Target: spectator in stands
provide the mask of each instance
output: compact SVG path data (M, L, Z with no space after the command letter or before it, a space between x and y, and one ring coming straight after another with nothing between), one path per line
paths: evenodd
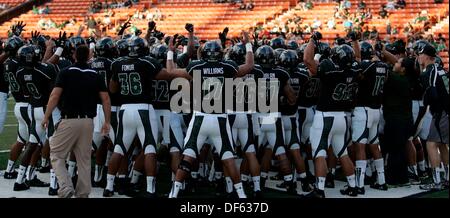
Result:
M41 8L41 14L47 14L51 13L51 10L48 5L46 6L44 7L46 8Z
M446 48L446 43L444 38L439 38L439 40L438 38L439 42L436 47L437 52L441 52L448 51L447 46Z
M336 19L341 19L342 18L341 15L340 10L339 12L339 7L337 7L335 8L334 17Z
M93 17L94 16L89 16L89 17L86 22L86 25L88 29L88 34L91 35L95 32L97 24L97 23Z
M370 34L370 39L377 39L379 36L378 32L375 26L374 27L373 25L372 30Z
M146 10L145 15L146 20L149 21L153 20L153 15L151 11L150 10Z
M350 18L346 19L343 23L344 28L347 32L348 31L352 30L353 24L352 20Z
M125 0L123 3L124 7L131 7L132 5L132 4L131 0Z
M69 20L69 21L68 25L73 26L75 26L77 22L76 18L74 17L76 16L72 16Z
M389 11L391 10L395 10L395 5L396 5L394 1L395 0L388 0L388 2L386 4L385 9Z
M251 11L251 9L252 11L255 5L253 1L254 0L251 0L248 4L247 2L246 9Z
M433 35L431 34L429 34L426 39L428 42L436 48L438 44L436 42L434 39Z
M366 8L366 3L362 0L360 0L358 4L358 9L363 10Z
M434 0L434 3L443 3L443 0Z
M154 19L158 21L162 20L163 19L163 15L160 9L156 7L155 8Z
M327 25L327 26L329 30L333 30L336 29L336 23L334 18L332 18L328 20Z
M446 41L444 37L443 38L442 33L438 33L437 40L439 41L443 40L445 44Z
M389 16L388 11L385 9L385 5L381 5L379 13L380 17L383 19L387 18Z
M398 0L396 4L396 8L399 9L404 9L406 6L406 1L404 0Z
M246 4L243 2L242 2L239 7L240 10L245 10L246 8Z
M390 20L387 20L386 25L386 32L389 36L391 33L391 29L392 31Z
M369 39L370 35L371 31L370 33L369 26L366 25L364 28L364 33L363 31L362 36L363 40L365 40Z
M320 19L317 18L319 17L315 17L311 26L313 30L321 29L322 21L321 23Z
M0 5L0 11L8 9L9 7L7 4L3 3L1 4Z
M414 23L420 23L424 22L428 20L428 14L427 10L422 10L417 16L414 21Z
M348 0L343 0L345 1L341 2L343 10L344 9L350 9L351 7L351 2Z
M45 20L42 16L38 21L37 24L38 28L42 30L43 30L47 29L47 25L46 18Z
M306 10L310 10L313 9L313 4L311 0L308 0L305 4L305 8Z
M368 20L372 19L372 15L371 8L369 8L366 12L364 18L366 19L364 20Z
M394 27L392 29L392 35L396 35L399 34L399 30L398 25L394 25Z

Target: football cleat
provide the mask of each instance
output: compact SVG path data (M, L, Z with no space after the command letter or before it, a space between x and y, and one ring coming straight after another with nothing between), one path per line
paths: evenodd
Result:
M263 197L262 192L260 191L254 191L252 194L252 198L255 199L262 199Z
M326 177L325 187L328 188L335 188L334 177L335 176L331 173L328 173Z
M44 182L40 180L36 177L31 180L29 181L25 181L29 184L30 187L48 187L51 185L48 183Z
M303 192L311 192L313 188L312 187L308 181L308 179L306 178L299 178L299 179L301 183L301 187Z
M373 183L375 184L370 185L371 188L379 190L387 191L388 189L388 187L386 183L381 185L377 183Z
M365 188L363 187L359 188L361 187L356 187L358 195L359 194L360 195L364 195L365 193Z
M13 172L4 172L4 176L3 174L4 179L16 179L18 174L16 171L11 171Z
M114 192L107 189L104 189L103 196L104 197L112 197L114 194Z
M156 193L150 193L146 191L144 192L137 196L137 197L142 198L148 198L152 199L157 198L157 197Z
M358 191L357 191L356 187L351 187L348 186L344 187L344 189L340 190L340 192L342 195L346 195L350 196L355 197L358 195Z
M39 170L40 173L49 173L50 171L50 166L45 166L47 167L41 167Z
M20 191L27 190L31 187L25 183L20 183L22 184L16 183L14 183L14 185L13 190L16 191Z
M419 186L419 188L423 190L434 191L439 191L443 189L443 188L441 184L429 183L431 184L427 184Z
M302 198L325 198L325 195L324 190L314 189L314 190L306 195L302 196Z
M54 196L58 195L58 188L51 188L50 186L48 193L49 196Z

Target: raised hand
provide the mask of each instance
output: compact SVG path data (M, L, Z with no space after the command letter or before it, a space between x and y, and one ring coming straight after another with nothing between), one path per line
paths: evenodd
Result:
M40 36L40 32L36 31L32 31L31 34L32 37L31 38L33 43L36 42L37 42L37 38Z
M65 31L64 32L60 32L59 35L58 39L56 40L55 45L58 47L64 47L65 44L67 40L67 35Z
M16 25L13 25L11 29L12 29L12 33L17 36L20 36L26 25L26 24L23 23L23 21L19 21Z
M131 26L130 22L127 20L121 27L121 28L118 33L118 35L123 35L124 31L129 27Z
M189 33L193 33L194 31L194 25L189 23L186 23L185 28Z
M150 21L149 23L148 21L148 31L153 32L151 31L155 30L156 24L154 21Z
M242 41L241 41L244 45L248 43L249 41L250 43L250 37L248 32L246 31L242 31Z
M169 36L168 39L168 47L170 51L175 51L175 49L174 42L176 37ZM175 36L177 36L176 34Z

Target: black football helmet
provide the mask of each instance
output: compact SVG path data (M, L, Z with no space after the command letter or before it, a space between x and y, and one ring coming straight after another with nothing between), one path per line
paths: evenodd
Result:
M291 40L286 43L286 48L291 50L295 50L294 51L298 49L299 47L298 43L294 40Z
M95 49L95 55L98 57L102 57L111 58L115 57L117 53L117 49L115 44L113 40L109 37L105 37L96 42Z
M271 40L269 45L274 49L281 48L285 49L286 47L284 39L283 39L279 37L275 38L274 38Z
M29 67L33 67L37 65L39 63L40 59L38 51L39 50L39 46L33 45L25 45L21 47L20 47L18 51L17 52L17 58L22 66Z
M435 63L439 65L437 66L441 66L439 67L444 68L444 64L441 58L442 57L436 56L435 59Z
M385 50L394 55L400 54L399 53L397 49L394 45L390 43L386 43L384 47L385 47Z
M40 52L41 50L42 54L45 54L46 48L46 41L47 41L44 36L40 35L38 37L31 40L31 43L34 45L36 45L40 47Z
M331 49L331 48L328 43L324 42L320 42L318 47L317 48L317 53L321 54L321 59L324 59L330 57Z
M274 64L277 66L280 66L281 62L280 63L280 58L281 54L286 50L283 48L276 48L278 49L274 49L275 60Z
M297 67L299 63L298 56L295 50L284 50L280 56L280 64L283 68L291 70Z
M230 50L229 55L229 59L233 60L235 62L239 65L241 65L245 63L246 48L245 48L244 44L240 43L236 43Z
M260 65L265 68L272 68L274 64L275 60L275 56L274 51L270 46L264 45L263 45L256 50L255 55L255 59L256 63Z
M360 43L361 55L361 59L364 60L371 60L373 56L374 52L374 50L371 44L365 41L363 41Z
M221 61L223 57L223 53L222 46L216 41L209 41L204 44L204 45L201 52L201 58L206 61L211 62Z
M123 57L128 56L129 51L128 48L128 43L126 39L120 39L116 41L117 51L118 49L118 55L119 57Z
M133 37L128 39L128 49L129 51L128 56L133 57L141 57L146 56L149 52L149 50L148 45L146 40L137 36L133 36Z
M332 49L331 54L331 58L334 63L342 68L347 68L347 69L351 67L355 59L355 56L353 48L350 46L345 44L343 45L337 46Z
M164 66L166 65L167 55L167 53L169 50L168 46L164 44L158 44L154 46L153 47L150 53L150 56L154 58L161 64Z
M428 41L424 40L419 40L417 41L413 44L413 47L414 53L417 57L418 55L418 51L422 49L425 45L429 45L432 46Z
M13 36L9 38L8 38L6 42L5 43L4 50L6 54L10 57L15 57L19 48L21 48L25 43L23 39L17 36Z

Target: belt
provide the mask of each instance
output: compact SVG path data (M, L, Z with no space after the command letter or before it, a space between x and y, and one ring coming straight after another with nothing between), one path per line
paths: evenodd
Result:
M62 119L82 119L91 118L92 120L92 117L90 117L87 115L64 115L63 114Z

